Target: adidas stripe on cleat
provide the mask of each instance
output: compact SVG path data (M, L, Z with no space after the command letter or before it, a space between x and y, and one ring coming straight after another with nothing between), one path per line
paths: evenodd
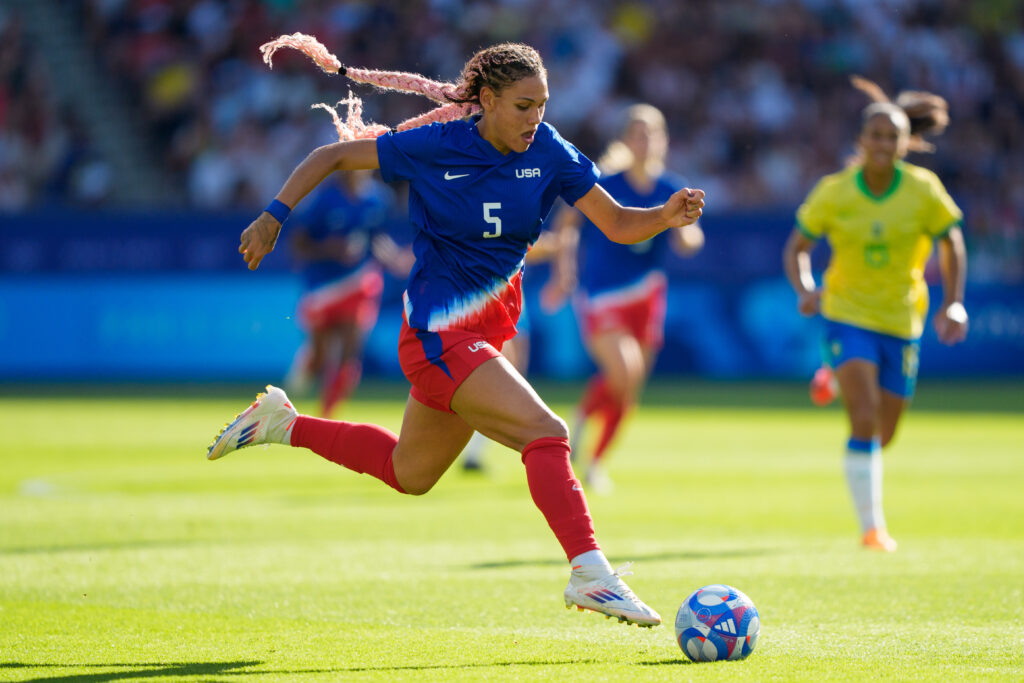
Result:
M603 565L583 565L574 567L569 582L564 593L566 607L570 608L575 605L579 611L588 610L603 614L608 618L616 618L621 622L633 624L643 627L652 627L661 623L660 615L640 600L619 577L632 574L628 569L631 563L611 573Z
M232 421L224 427L208 448L207 455L208 460L215 460L236 450L261 443L282 443L289 427L293 424L298 414L282 389L268 385L265 393L258 394L255 401Z

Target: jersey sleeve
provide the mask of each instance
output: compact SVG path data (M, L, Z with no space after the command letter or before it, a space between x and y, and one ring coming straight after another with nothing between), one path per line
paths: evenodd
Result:
M596 184L600 174L595 164L573 145L564 139L552 127L551 131L558 146L558 176L561 188L559 195L566 203L572 206Z
M390 131L376 139L379 165L381 176L386 183L401 180L410 180L415 177L419 168L424 161L432 158L438 146L441 127L436 123L399 132Z
M797 210L796 216L797 228L807 237L816 241L827 233L829 219L832 213L831 193L828 189L833 185L828 178L821 179Z
M937 239L946 235L952 227L961 223L963 216L962 212L948 193L937 176L932 173L929 177L929 193L931 200L931 206L925 228L930 236Z

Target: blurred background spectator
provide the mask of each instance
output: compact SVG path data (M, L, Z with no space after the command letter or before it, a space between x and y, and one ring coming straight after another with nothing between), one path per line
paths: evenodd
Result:
M800 374L818 355L803 322L777 313L791 304L778 257L797 205L821 175L841 168L851 155L866 98L848 83L852 73L875 80L893 97L902 89L924 89L948 99L952 123L932 154L915 154L909 160L935 170L966 214L971 299L980 305L972 323L972 344L1001 344L1000 358L1024 357L1024 311L1019 306L1024 267L1024 3L1016 0L343 0L2 0L0 6L0 235L8 238L0 255L0 273L162 272L185 279L194 272L236 273L237 231L277 192L287 173L314 147L337 139L329 116L309 106L344 99L351 88L365 100L364 119L392 125L429 108L422 97L382 93L321 72L300 53L281 50L271 71L262 62L258 45L284 33L312 33L347 65L413 71L454 81L469 54L496 41L519 40L537 47L547 63L552 96L546 118L590 157L597 158L629 104L646 101L666 112L672 142L668 166L707 191L708 249L690 264L669 267L680 288L668 327L679 352L664 354L674 370L724 376L779 371ZM128 314L90 308L81 325L104 344L124 338L105 316ZM11 310L36 311L38 287L6 291ZM574 332L571 316L547 321L556 337ZM93 209L88 226L64 219L69 210ZM981 345L976 358L1002 368ZM288 269L286 254L267 268ZM774 345L755 344L768 330ZM555 357L550 368L570 367Z
M1024 213L1024 13L1019 2L964 2L957 0L731 0L724 2L545 0L385 0L344 2L275 0L11 0L0 13L0 207L16 209L44 202L99 204L138 202L141 198L200 208L258 208L277 190L285 174L313 145L333 139L329 119L308 105L343 98L350 83L321 74L299 55L281 53L272 72L261 62L258 45L275 36L296 31L314 34L347 64L410 70L446 80L455 79L465 58L480 46L507 39L533 43L547 59L553 96L547 117L585 152L596 156L626 104L645 100L667 112L673 143L670 164L706 188L716 211L797 204L817 177L843 164L864 98L847 84L851 72L873 78L892 94L905 87L940 93L950 101L953 124L933 155L913 159L936 170L968 214L975 279L1024 280L1020 218ZM97 71L122 94L118 116L143 125L119 128L120 140L97 144L103 133L83 124L78 112L95 106L41 58L81 43L82 69ZM375 94L366 98L367 119L393 124L425 108L421 98ZM110 157L144 158L156 167L146 180L160 188L144 188L119 176L133 172ZM35 33L25 18L72 30Z

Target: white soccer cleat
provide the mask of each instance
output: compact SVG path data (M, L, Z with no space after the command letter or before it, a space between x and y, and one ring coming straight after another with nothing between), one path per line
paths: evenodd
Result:
M268 385L266 393L260 393L250 407L241 413L230 423L226 425L208 448L207 457L211 461L239 449L262 443L282 443L287 430L299 415L282 389Z
M661 616L640 600L620 578L633 573L625 570L633 563L629 563L611 573L604 565L582 565L574 567L568 584L564 593L566 608L570 608L574 605L581 611L585 609L604 614L608 618L615 617L620 621L648 628L661 624Z

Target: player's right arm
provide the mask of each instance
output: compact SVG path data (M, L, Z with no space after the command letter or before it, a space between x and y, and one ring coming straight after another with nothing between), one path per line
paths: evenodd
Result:
M788 239L783 251L783 265L788 281L798 297L798 310L802 315L811 316L819 313L821 292L814 280L810 255L817 241L827 233L831 217L834 212L831 201L832 191L835 187L835 176L827 176L818 182L797 211L796 226Z
M275 198L291 209L331 173L340 170L379 169L376 140L370 139L334 143L317 148L304 159L293 171ZM273 250L281 228L281 222L265 211L242 232L239 249L250 270L255 270L263 258Z
M810 316L818 313L820 306L820 292L816 285L812 271L810 254L817 242L796 227L792 232L787 241L783 252L783 264L787 278L798 298L798 310L804 315Z

